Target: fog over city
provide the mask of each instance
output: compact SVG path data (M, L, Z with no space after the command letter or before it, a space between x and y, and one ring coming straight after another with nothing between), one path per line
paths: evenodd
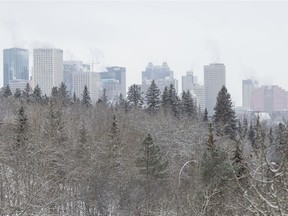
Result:
M71 2L63 1L30 2L21 1L15 2L5 1L0 3L0 50L13 47L28 48L30 52L30 67L33 63L32 58L33 48L42 48L51 47L63 49L64 53L64 60L81 60L86 63L94 63L94 70L101 71L107 66L115 65L125 67L127 72L127 87L134 83L141 84L141 73L150 61L156 64L167 62L179 82L179 88L181 92L181 76L185 75L186 71L192 70L202 84L203 82L203 66L212 63L224 63L226 67L226 85L238 107L242 104L242 96L241 89L242 79L255 78L263 84L276 84L287 90L288 74L287 54L288 46L288 13L288 2L246 2L226 2L166 1L149 2L141 1L110 1L106 2L94 1L75 1ZM3 67L0 66L0 82L3 86ZM0 65L3 65L3 54L1 50L0 59Z

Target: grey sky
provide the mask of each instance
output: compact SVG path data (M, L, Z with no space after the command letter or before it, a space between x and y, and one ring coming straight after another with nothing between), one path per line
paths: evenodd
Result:
M288 82L288 66L287 62L288 38L288 2L226 2L210 2L180 1L168 2L164 1L152 2L137 1L131 2L118 1L110 2L80 1L24 2L5 2L0 2L0 50L16 46L30 49L31 54L34 47L52 47L64 49L64 60L78 59L88 63L92 61L99 64L96 69L100 70L104 66L118 65L127 67L127 85L141 82L141 72L150 61L158 65L166 60L181 84L181 77L188 70L193 69L199 80L203 83L203 66L213 62L220 62L226 64L226 73L227 87L237 105L241 105L241 85L242 79L254 77L264 84L277 84L286 90ZM1 86L3 69L3 54L1 50L0 62Z

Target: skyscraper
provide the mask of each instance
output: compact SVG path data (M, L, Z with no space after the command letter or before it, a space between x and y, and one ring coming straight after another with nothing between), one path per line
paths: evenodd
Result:
M29 79L29 51L25 49L15 48L12 48L8 49L4 49L3 52L3 83L4 87L8 85L11 79L12 80L19 79L28 81Z
M101 86L102 91L105 87L106 91L106 92L110 100L114 100L115 98L119 97L120 93L124 96L122 97L126 97L126 68L124 67L113 66L111 67L106 67L107 71L103 72L100 73L101 79Z
M226 76L225 65L220 63L215 63L208 65L204 66L204 76L205 96L205 107L206 107L209 114L209 115L213 115L214 113L214 108L216 104L217 98L217 96L223 85L226 85Z
M162 65L155 65L155 66L151 63L149 63L145 70L145 71L142 72L142 84L141 89L143 92L147 92L146 91L151 84L152 81L154 80L156 84L162 93L164 90L165 86L170 86L168 85L173 84L176 90L177 93L178 91L178 82L174 77L173 72L165 61L164 63L163 61Z
M59 49L43 49L39 48L41 49L34 49L33 54L34 58L33 63L33 68L34 76L33 74L34 87L38 84L44 95L45 93L48 97L51 93L52 87L56 86L58 87L63 80L63 50Z
M187 73L186 71L186 76L182 76L182 91L186 91L190 90L191 91L193 87L193 85L197 85L198 83L198 77L193 75L193 72L189 71Z
M88 91L89 91L92 102L94 103L98 100L100 96L99 92L100 88L100 74L96 72L88 71L84 72L77 72L73 73L73 88L72 90L73 94L75 93L77 97L81 99L84 90L85 84L87 87Z
M246 79L248 80L242 80L242 106L247 109L251 109L251 96L254 91L258 88L258 82L254 80L250 79Z
M73 96L73 91L72 93L73 87L73 74L78 72L82 72L89 71L90 69L89 65L83 64L83 62L81 61L64 61L63 64L63 70L64 82L67 87L67 91L69 91Z

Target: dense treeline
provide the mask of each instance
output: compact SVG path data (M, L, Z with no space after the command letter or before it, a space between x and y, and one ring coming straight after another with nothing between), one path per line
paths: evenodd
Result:
M195 104L190 92L183 92L181 98L177 95L173 85L166 87L162 94L153 81L146 93L142 94L138 85L132 85L129 89L127 101L121 94L117 103L111 104L105 90L96 104L92 104L86 87L81 98L69 94L63 82L58 88L54 87L50 97L43 96L38 85L32 90L29 84L23 92L17 90L13 96L8 86L3 90L0 101L0 215L7 215L158 215L271 215L288 215L288 209L288 126L285 122L273 127L259 120L237 119L227 90L224 86L219 93L213 117L208 117L207 109L203 114Z

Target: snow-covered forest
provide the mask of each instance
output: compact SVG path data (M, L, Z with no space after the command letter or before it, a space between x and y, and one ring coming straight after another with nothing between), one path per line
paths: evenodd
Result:
M117 103L111 104L104 91L96 104L92 104L86 87L81 98L69 94L64 84L53 88L51 97L43 96L38 85L32 90L28 84L24 91L17 90L12 96L9 86L2 90L0 101L0 215L60 215L115 216L140 215L151 216L244 215L255 216L288 215L288 125L284 122L278 125L270 125L257 119L238 119L232 106L230 95L224 86L219 93L214 115L210 116L206 111L202 113L193 100L190 92L183 92L180 99L172 84L161 93L153 81L146 93L141 94L139 86L133 85L129 88L127 100L121 95Z

